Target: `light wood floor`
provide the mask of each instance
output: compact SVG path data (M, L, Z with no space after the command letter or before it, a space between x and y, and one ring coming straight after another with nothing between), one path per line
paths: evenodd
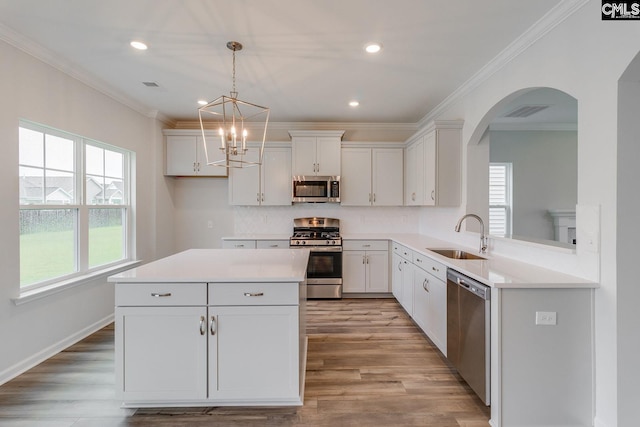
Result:
M228 408L122 409L115 398L113 326L107 327L6 384L0 387L0 426L84 427L141 426L383 426L488 427L489 411L449 366L434 346L417 328L393 299L345 299L336 301L309 301L307 324L309 343L305 404L298 408Z

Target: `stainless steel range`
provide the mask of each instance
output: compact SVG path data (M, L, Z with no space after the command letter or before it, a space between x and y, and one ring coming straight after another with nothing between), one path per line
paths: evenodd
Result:
M339 233L339 219L310 217L294 219L294 228L290 243L291 248L302 247L310 249L310 254L307 272L307 299L332 298L342 298L342 239Z

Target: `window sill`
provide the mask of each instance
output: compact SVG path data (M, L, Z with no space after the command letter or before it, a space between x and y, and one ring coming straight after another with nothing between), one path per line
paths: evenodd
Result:
M101 277L118 273L139 265L141 261L131 261L113 266L100 270L94 271L90 273L36 289L21 292L19 297L11 299L18 306L67 290L82 285Z

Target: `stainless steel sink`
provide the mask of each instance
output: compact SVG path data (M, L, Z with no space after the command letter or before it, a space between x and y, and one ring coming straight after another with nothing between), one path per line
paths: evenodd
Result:
M471 260L485 260L486 258L464 251L455 249L435 249L427 248L427 250L431 251L443 256L454 259Z

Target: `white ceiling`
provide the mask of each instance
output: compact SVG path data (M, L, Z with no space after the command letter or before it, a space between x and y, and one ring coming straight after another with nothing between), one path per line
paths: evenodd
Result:
M226 41L237 40L245 46L237 55L237 87L240 99L271 107L271 121L293 122L416 123L558 4L562 0L396 0L390 1L352 0L0 0L0 37L49 62L146 113L158 112L175 121L197 120L197 100L227 95L231 88L231 52L226 47ZM383 51L375 56L367 55L362 48L369 41L383 42ZM143 52L132 50L128 43L134 39L144 40L150 48ZM352 99L359 99L361 106L355 109L346 104ZM155 81L159 88L149 88L141 83Z

